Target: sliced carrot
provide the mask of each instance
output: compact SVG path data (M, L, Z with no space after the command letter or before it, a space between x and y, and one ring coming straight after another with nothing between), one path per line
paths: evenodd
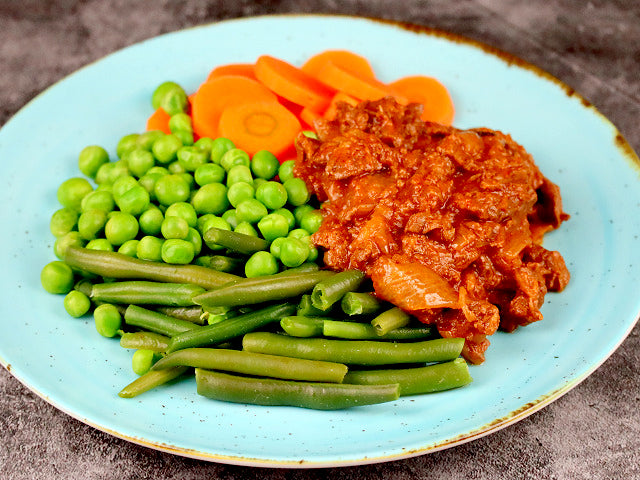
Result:
M337 106L339 102L345 102L352 106L356 106L359 102L357 99L343 92L337 92L332 99L330 104L326 111L324 112L323 117L327 119L333 119L337 112Z
M300 112L298 116L307 126L312 127L314 126L314 122L322 117L322 115L310 109L305 107Z
M223 111L230 106L250 102L269 102L277 104L277 98L268 88L256 81L249 78L237 75L226 75L211 79L201 85L194 96L191 109L194 132L200 137L208 137L215 138L218 134L218 124Z
M296 116L280 103L267 101L262 102L242 103L230 106L224 110L220 118L218 131L220 135L231 139L237 147L242 149L251 155L260 150L266 149L278 157L289 150L293 144L295 137L302 128Z
M274 92L292 102L315 111L323 111L327 106L334 92L328 87L298 68L282 60L264 54L256 60L255 72L257 79Z
M209 73L207 80L208 81L214 78L226 75L237 75L247 77L255 80L256 79L254 71L254 64L242 63L232 64L222 65L215 68Z
M327 50L311 57L305 62L301 68L303 71L316 78L319 72L324 66L329 61L342 68L362 78L375 78L374 72L368 60L362 56L346 50Z
M420 117L424 120L449 125L452 123L455 114L454 105L450 95L446 87L436 79L431 77L415 75L401 78L389 84L389 87L394 91L407 98L408 101L420 103L424 105L423 115Z
M376 79L361 77L329 61L323 67L319 72L317 78L322 82L338 91L341 91L360 100L377 100L386 96L393 95L393 93L389 87ZM407 103L404 98L394 95L400 103Z
M167 134L171 133L169 126L170 115L163 109L160 106L147 120L146 131L159 130Z

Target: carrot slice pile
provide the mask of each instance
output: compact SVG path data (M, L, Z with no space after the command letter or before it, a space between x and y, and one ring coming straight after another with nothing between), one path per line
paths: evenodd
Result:
M270 55L262 55L253 63L235 63L218 66L212 69L197 91L189 96L190 108L195 137L228 137L238 147L252 154L259 150L268 149L282 160L295 154L294 140L302 128L313 128L316 120L333 118L341 101L354 106L365 100L376 100L386 96L394 96L399 103L417 102L423 105L423 120L451 125L454 115L454 105L446 87L432 77L417 75L400 78L390 83L380 82L367 58L347 50L326 50L310 57L300 68ZM160 130L169 134L169 115L159 108L147 120L147 130Z
M392 89L405 97L411 102L421 103L424 107L422 116L422 120L450 125L454 117L454 104L445 86L435 78L423 76L409 76L397 80L389 84Z

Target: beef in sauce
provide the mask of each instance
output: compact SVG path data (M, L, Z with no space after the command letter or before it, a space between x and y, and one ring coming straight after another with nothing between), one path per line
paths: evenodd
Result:
M426 323L435 324L443 337L465 337L463 356L472 363L482 363L491 336L499 328L509 331L543 318L540 309L547 291L561 291L570 279L562 255L541 246L544 233L559 227L568 217L563 211L559 189L542 174L529 154L508 135L485 128L464 130L420 120L421 109L417 104L401 105L390 97L353 106L341 104L334 119L319 121L315 124L318 140L300 134L295 171L323 203L324 222L312 240L324 250L324 264L335 270L360 269L370 276L377 296L394 304Z

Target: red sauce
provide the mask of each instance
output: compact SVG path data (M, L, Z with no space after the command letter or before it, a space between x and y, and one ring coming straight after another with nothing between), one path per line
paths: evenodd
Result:
M489 343L487 337L501 328L508 331L541 319L540 309L547 291L561 291L569 281L569 273L560 254L541 247L543 235L569 218L563 211L559 189L542 174L529 154L508 135L484 128L462 130L420 120L420 107L414 104L403 106L388 98L373 102L364 102L354 107L342 103L332 121L321 120L316 125L318 139L299 136L296 172L323 203L324 222L312 239L324 250L325 265L337 270L358 268L371 277L377 296L394 304L426 323L435 324L443 337L465 337L464 356L473 363L481 363Z

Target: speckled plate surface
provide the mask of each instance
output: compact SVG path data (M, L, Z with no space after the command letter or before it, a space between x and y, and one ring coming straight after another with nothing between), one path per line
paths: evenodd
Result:
M640 282L640 169L638 159L611 123L568 89L544 73L478 45L449 36L365 19L324 16L279 16L235 20L170 34L129 47L81 70L39 95L0 130L0 220L3 261L0 277L0 362L29 388L75 418L117 436L161 450L214 461L246 465L311 467L363 464L428 453L485 435L523 418L559 397L589 375L615 350L635 324L640 308L637 286ZM56 187L66 178L78 175L76 157L84 145L101 144L113 152L120 136L142 129L151 109L148 102L155 85L167 79L176 80L192 92L215 64L250 62L265 52L299 65L313 53L330 48L347 48L367 56L384 82L409 74L435 75L449 87L457 107L456 127L485 126L506 131L531 152L543 172L560 186L570 221L545 239L545 247L562 251L573 277L569 286L562 294L549 294L543 309L545 319L511 334L497 333L492 340L485 365L470 368L475 382L464 388L438 394L404 398L392 403L337 412L320 412L291 408L271 408L214 402L197 396L194 381L188 380L158 389L133 400L120 399L116 393L133 379L128 351L96 334L90 318L74 320L63 311L62 297L46 294L39 285L41 266L54 259L48 221L56 206Z

